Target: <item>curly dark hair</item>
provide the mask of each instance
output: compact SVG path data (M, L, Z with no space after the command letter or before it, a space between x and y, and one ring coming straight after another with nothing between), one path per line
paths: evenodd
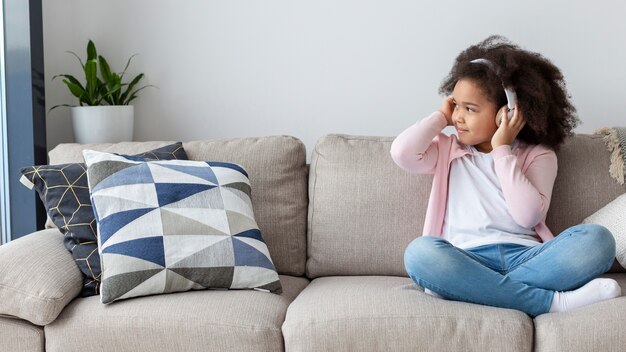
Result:
M520 110L527 123L516 138L530 144L541 144L555 150L579 123L575 108L570 101L563 76L559 69L541 54L524 50L501 36L491 36L483 41L464 50L458 55L449 74L443 81L439 90L440 94L448 95L452 93L457 82L462 79L470 79L480 86L489 99L499 107L506 105L506 96L503 89L503 84L515 89ZM499 70L498 74L484 64L469 63L473 60L480 58L490 60Z

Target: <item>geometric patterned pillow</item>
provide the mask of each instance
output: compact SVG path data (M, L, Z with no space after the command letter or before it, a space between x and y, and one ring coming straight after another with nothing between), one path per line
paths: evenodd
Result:
M278 275L254 217L250 195L251 190L247 172L239 165L220 162L180 161L136 161L114 154L85 150L83 154L86 162L89 186L98 228L98 237L102 268L101 303L107 303L132 297L200 289L256 289L280 294L282 290Z
M84 163L69 163L71 164L34 166L21 169L22 177L20 181L30 189L35 188L46 209L48 216L64 235L64 245L71 253L82 273L84 278L81 296L90 296L99 294L100 277L101 273L100 264L100 259L97 249L97 227L90 199L86 172L87 168ZM181 142L173 144L133 156L142 160L154 160L188 159Z

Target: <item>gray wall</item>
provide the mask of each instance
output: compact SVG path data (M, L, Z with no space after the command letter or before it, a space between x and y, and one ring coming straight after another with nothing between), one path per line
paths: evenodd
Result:
M131 73L145 72L148 82L160 88L145 90L136 102L135 140L183 140L286 134L302 139L310 152L316 140L325 133L343 133L373 135L395 135L410 124L439 107L438 87L458 52L492 34L502 34L527 49L543 53L562 69L583 123L576 131L590 133L600 126L625 125L624 98L626 75L626 20L626 2L617 0L499 1L398 1L346 0L299 1L287 0L194 1L188 0L50 0L43 3L47 106L75 102L60 81L49 82L53 75L60 73L79 73L77 62L64 51L73 50L83 57L87 39L93 39L99 50L118 71L131 54L139 53L131 67ZM73 141L68 109L57 109L48 115L48 146Z

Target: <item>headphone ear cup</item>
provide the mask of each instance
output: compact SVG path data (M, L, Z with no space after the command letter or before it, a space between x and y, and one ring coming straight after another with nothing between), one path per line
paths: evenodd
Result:
M503 106L497 113L496 115L495 122L497 127L499 127L500 126L502 122L502 118L503 118L505 113L507 113L507 106ZM512 112L511 113L512 115Z
M513 118L514 114L514 109L516 108L513 108L509 110L507 106L507 109L506 110L508 115L507 115L509 120Z

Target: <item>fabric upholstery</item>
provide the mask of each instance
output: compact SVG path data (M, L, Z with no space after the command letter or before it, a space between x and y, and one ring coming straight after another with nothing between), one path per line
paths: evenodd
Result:
M626 269L626 193L625 193L614 200L588 217L584 219L583 223L592 223L601 225L609 229L615 238L616 250L616 260Z
M45 325L53 321L68 303L79 294L82 284L82 276L71 255L65 248L63 244L63 235L56 229L49 229L33 233L0 246L0 314L18 317L37 325Z
M25 321L10 317L0 316L0 350L10 352L44 352L44 331L43 327L33 325Z
M557 152L558 164L559 168L552 195L551 205L547 215L546 223L555 235L572 226L583 222L585 218L589 216L607 204L620 195L626 193L626 185L621 185L611 177L609 172L610 164L610 154L607 150L607 146L601 135L577 134L569 138L565 142ZM609 272L625 272L624 268L616 261Z
M190 160L232 162L240 165L248 171L253 191L251 197L259 227L264 237L277 270L281 274L300 276L304 274L306 255L307 174L305 145L299 140L288 136L271 136L265 137L237 138L187 142L183 145ZM82 149L128 154L132 154L166 145L169 142L124 142L115 144L82 145L76 144L61 144L49 152L50 164L56 164L82 161Z
M117 302L111 305L102 305L96 297L79 298L72 302L53 323L45 327L46 339L46 352L66 352L103 351L102 346L106 346L107 351L125 352L148 351L184 351L188 352L221 351L284 351L281 328L288 305L309 282L303 278L281 276L280 280L283 284L283 293L279 295L249 290L229 291L192 291L180 293L145 297ZM83 337L90 336L90 340Z
M576 352L599 351L623 351L626 344L626 331L624 327L626 323L626 297L618 297L618 298L597 303L579 309L564 313L550 313L541 315L535 318L535 352ZM622 292L626 292L626 273L615 273L602 276L617 280L622 288Z
M432 179L430 175L414 175L403 171L394 164L389 155L389 149L394 137L369 137L342 135L327 135L318 140L312 155L309 179L308 247L307 274L312 278L329 275L406 275L402 263L403 251L407 244L421 233ZM557 153L559 169L553 192L551 205L546 222L549 228L556 234L571 226L581 223L583 219L626 191L626 186L621 186L610 177L608 170L610 161L605 143L600 136L581 134L570 137Z
M58 145L48 152L49 164L53 165L55 164L78 163L84 162L82 151L86 149L95 150L105 152L131 155L143 153L147 151L156 149L176 143L175 141L152 141L148 142L125 142L113 143L91 144L63 143Z
M229 289L257 288L280 294L281 286L267 247L257 226L250 198L251 191L247 172L240 166L232 163L177 160L144 162L139 158L88 150L84 152L91 197L99 230L98 246L102 264L101 302L108 303L115 300L146 295L210 288Z
M533 331L532 320L525 314L518 311L443 300L424 294L409 278L373 276L351 276L347 277L326 277L313 280L290 305L282 329L287 351L503 351L532 351Z
M558 163L559 168L552 195L551 205L547 215L546 223L555 235L569 227L580 223L587 217L620 195L626 192L626 185L621 186L609 175L610 155L602 136L596 135L579 134L568 138L557 153Z
M28 167L21 169L23 176L21 180L27 186L35 188L47 211L48 217L65 235L65 246L71 253L84 276L83 287L81 292L82 296L94 295L99 293L100 277L101 272L99 255L97 249L97 227L89 195L85 164L81 162L52 165L44 165ZM136 157L143 159L155 159L159 160L178 159L187 159L182 143L178 142L145 152L137 154Z
M95 350L93 346L106 346L115 351L162 350L204 351L209 350L283 350L283 338L277 328L281 327L288 351L326 350L378 350L575 351L617 351L626 346L624 297L596 304L573 312L541 315L532 322L526 315L516 311L441 300L423 294L408 278L387 276L324 277L314 280L287 309L287 305L306 284L306 279L280 276L284 293L280 296L252 291L197 291L139 298L104 306L95 297L75 299L46 330L46 351L76 351ZM401 260L404 247L419 234L430 189L430 177L405 174L386 158L393 137L359 137L330 135L322 138L312 156L310 189L311 222L308 270L316 276L365 273L369 275L405 275ZM290 137L265 137L184 143L188 154L193 160L216 160L236 162L248 170L252 187L252 201L257 215L264 214L259 224L278 270L304 273L306 215L307 200L305 159L302 143ZM608 154L600 136L578 135L569 139L559 152L559 171L547 224L556 233L581 221L626 191L608 175ZM80 161L82 145L61 145L49 154L56 163ZM139 147L153 142L136 142L96 146L131 155ZM610 274L615 278L626 288L624 274ZM357 202L340 195L348 192L362 199ZM391 206L382 203L381 199L390 200ZM382 167L376 159L389 164Z
M364 137L341 135L327 135L317 142L312 156L309 179L308 247L307 276L312 278L331 275L387 275L406 276L402 258L406 246L421 233L432 180L431 175L416 175L405 172L395 165L390 155L391 137Z

